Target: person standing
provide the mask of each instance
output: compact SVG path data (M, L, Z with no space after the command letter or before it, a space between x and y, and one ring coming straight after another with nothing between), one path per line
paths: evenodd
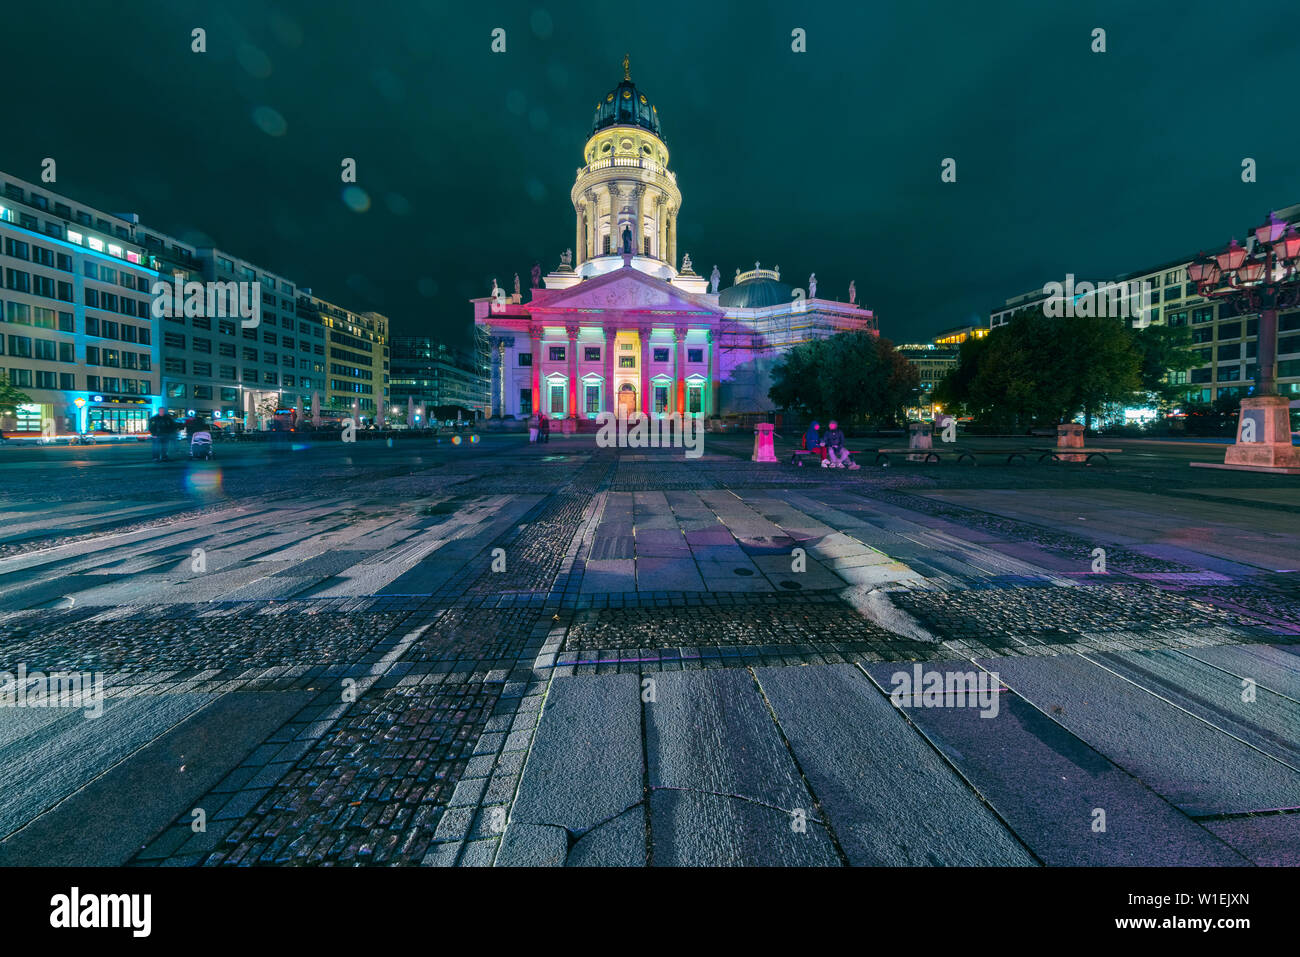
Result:
M539 423L539 442L545 444L549 444L550 420L549 416L542 416Z
M175 421L167 410L159 410L148 420L148 430L152 437L153 455L153 461L169 461L169 447L172 435L176 432L177 426Z
M534 444L538 442L539 434L539 415L535 414L529 417L528 427L530 444Z

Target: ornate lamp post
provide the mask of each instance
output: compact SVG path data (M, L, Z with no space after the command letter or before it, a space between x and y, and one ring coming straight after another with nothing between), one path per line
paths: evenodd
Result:
M1228 448L1223 465L1218 467L1300 474L1300 451L1292 445L1288 399L1276 393L1276 359L1279 310L1300 305L1300 235L1293 226L1271 214L1266 222L1256 229L1253 249L1244 248L1234 240L1221 252L1212 256L1199 255L1188 267L1188 275L1202 297L1233 303L1239 314L1259 313L1254 394L1241 399L1236 442Z

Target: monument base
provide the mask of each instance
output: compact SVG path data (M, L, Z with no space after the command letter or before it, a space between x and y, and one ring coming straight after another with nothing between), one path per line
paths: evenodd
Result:
M1237 439L1235 443L1226 449L1224 463L1191 463L1193 467L1202 467L1281 474L1300 474L1300 449L1292 444L1289 409L1291 400L1283 396L1259 396L1242 398L1240 405Z

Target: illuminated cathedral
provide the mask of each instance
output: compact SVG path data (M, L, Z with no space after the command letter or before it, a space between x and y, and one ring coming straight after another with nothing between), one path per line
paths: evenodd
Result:
M680 413L701 418L770 410L771 369L782 352L803 341L845 331L879 331L872 312L855 303L818 298L815 275L799 290L781 281L779 268L736 270L731 285L719 291L721 278L716 264L707 278L695 272L689 254L678 259L677 222L683 201L654 102L632 81L626 57L623 80L598 100L571 196L575 214L574 247L563 254L558 268L543 277L535 266L526 298L516 277L512 293L495 281L490 295L472 300L475 320L490 345L491 416L521 418L537 414L584 423L611 409L620 415Z

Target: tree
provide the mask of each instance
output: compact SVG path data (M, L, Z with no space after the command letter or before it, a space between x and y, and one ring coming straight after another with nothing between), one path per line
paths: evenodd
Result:
M1161 325L1153 325L1133 330L1134 341L1139 354L1139 372L1142 390L1155 399L1156 406L1161 409L1180 402L1187 388L1186 384L1175 384L1170 381L1170 372L1185 372L1198 364L1191 346L1190 331L1185 327L1172 327Z
M29 395L12 385L7 375L0 373L0 415L15 415L19 406L31 403L32 399Z
M961 405L994 427L1018 431L1035 423L1062 422L1082 412L1087 427L1106 404L1129 401L1141 386L1139 352L1130 329L1110 317L1046 317L1038 307L1016 312L1007 324L991 331L986 338L963 343L957 367L942 380L935 395L947 406Z
M803 343L786 352L772 370L773 383L768 396L776 406L824 418L835 417L846 422L892 422L897 420L919 384L919 372L897 352L890 341L867 332L849 332Z

